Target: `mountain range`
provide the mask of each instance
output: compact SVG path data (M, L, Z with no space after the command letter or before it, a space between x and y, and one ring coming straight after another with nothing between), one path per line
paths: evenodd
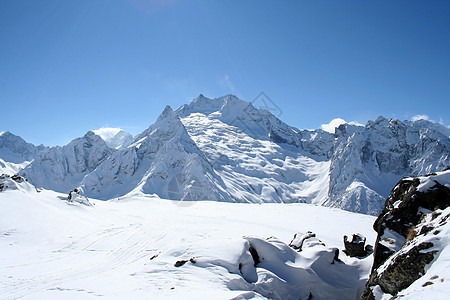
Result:
M373 215L379 214L392 187L404 176L418 176L443 170L450 165L450 128L427 120L403 121L379 117L363 126L348 124L340 125L333 134L322 130L300 130L284 123L269 111L231 95L213 99L201 96L175 110L167 106L155 123L135 137L121 130L93 130L63 146L49 147L33 145L9 132L3 132L0 136L0 172L11 174L18 173L36 187L67 193L76 188L80 188L85 196L105 200L135 194L154 194L161 198L181 201L192 200L209 200L225 202L256 203L309 203Z

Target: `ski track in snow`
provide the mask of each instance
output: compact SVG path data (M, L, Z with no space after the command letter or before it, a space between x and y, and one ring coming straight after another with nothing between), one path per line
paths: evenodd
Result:
M355 230L355 223L369 241L374 241L376 235L372 230L373 217L305 204L280 205L276 204L239 204L208 202L199 202L183 207L179 202L146 197L137 197L105 202L92 199L93 207L71 204L57 198L59 194L45 190L40 193L24 193L20 191L7 191L0 194L2 209L0 213L0 298L5 299L18 299L87 298L101 296L112 298L231 298L241 295L259 297L257 293L248 290L250 285L238 274L232 274L227 269L242 250L243 236L276 237L288 245L295 232L311 230L329 247L342 248L342 235ZM200 261L197 265L189 263L179 268L173 267L176 261L195 257ZM371 262L370 257L360 262L368 273ZM349 264L355 264L358 260L347 258Z

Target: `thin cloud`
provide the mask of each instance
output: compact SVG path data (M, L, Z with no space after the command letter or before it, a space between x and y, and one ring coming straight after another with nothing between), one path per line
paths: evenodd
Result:
M229 75L225 75L219 80L219 84L229 90L234 94L239 94L237 89L236 87L230 79Z
M335 128L336 128L341 125L347 123L344 119L340 118L336 118L332 120L331 119L330 123L326 124L322 124L321 127L324 131L326 131L330 133L335 133Z
M429 121L430 119L428 115L424 114L420 115L416 115L411 118L411 121L416 122L414 121L425 120Z

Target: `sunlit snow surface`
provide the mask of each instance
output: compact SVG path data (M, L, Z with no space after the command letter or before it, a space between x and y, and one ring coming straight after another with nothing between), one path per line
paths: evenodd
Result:
M105 202L90 199L94 206L68 203L60 198L64 195L45 190L38 193L30 189L23 188L18 190L8 190L0 194L0 299L13 299L92 298L96 297L137 299L227 299L242 296L238 299L258 298L272 294L287 299L310 290L315 291L317 299L327 299L325 286L331 288L337 299L354 298L369 274L372 257L361 260L346 257L341 251L340 257L344 262L331 265L330 247L342 248L342 235L351 232L361 232L372 245L376 235L372 228L374 217L306 204L245 204L210 202L179 202L146 197L130 197ZM304 232L312 230L326 246L314 246L299 254L286 246L296 232ZM262 261L255 270L247 249L251 242L260 254ZM188 262L180 267L173 266L177 261L194 258L196 263ZM239 272L239 262L245 275L256 282L248 283ZM324 259L315 261L319 254Z

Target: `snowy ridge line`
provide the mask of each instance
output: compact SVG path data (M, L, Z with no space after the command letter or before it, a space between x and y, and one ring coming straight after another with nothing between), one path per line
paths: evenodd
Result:
M381 211L392 186L404 176L418 176L443 170L450 165L450 128L426 120L402 121L380 117L374 121L368 121L366 125L342 124L332 134L323 130L300 130L286 124L270 113L232 95L211 99L201 95L174 111L168 106L155 123L135 137L117 129L103 129L92 131L62 147L36 147L7 132L0 136L0 168L10 174L18 171L37 187L66 193L79 187L83 189L85 196L106 200L131 194L147 194L178 201L197 200L254 203L296 203L305 202L367 214L376 215Z

